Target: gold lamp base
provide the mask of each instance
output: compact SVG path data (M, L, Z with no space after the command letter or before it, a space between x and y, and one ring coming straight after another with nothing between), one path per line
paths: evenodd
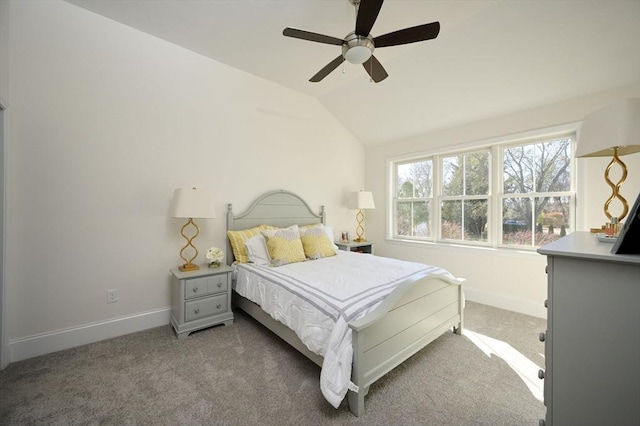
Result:
M362 209L360 209L356 215L356 220L357 218L358 224L356 230L357 237L352 241L362 243L368 241L363 237L364 233L364 229L363 225L364 221L364 213Z
M181 235L187 240L187 244L183 247L180 252L180 256L185 263L183 265L179 266L179 270L184 272L189 271L194 271L200 269L198 265L193 264L192 261L196 258L198 254L198 250L192 243L199 233L199 229L191 217L188 221L181 229ZM184 230L191 224L195 229L195 234L191 237L186 236ZM187 248L191 247L195 253L190 259L185 258L184 253Z
M626 164L618 157L618 147L614 147L613 157L606 169L604 174L605 180L612 190L612 194L606 201L604 205L604 213L610 222L613 216L612 216L608 208L613 200L618 199L622 205L623 209L621 214L617 217L619 222L628 214L629 208L627 200L620 194L620 187L625 181L628 173ZM622 170L622 174L618 182L614 184L609 177L609 173L614 164L617 164Z
M198 265L191 263L186 263L186 264L179 266L179 270L185 272L198 270L200 269Z

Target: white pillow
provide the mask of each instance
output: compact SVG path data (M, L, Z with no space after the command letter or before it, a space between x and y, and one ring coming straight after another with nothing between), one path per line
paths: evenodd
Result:
M245 246L248 256L249 261L257 265L264 266L269 266L271 261L267 248L265 238L261 235L257 235L250 238L245 241Z
M339 248L334 242L335 241L333 231L333 226L328 226L324 225L324 227L323 227L329 238L333 246L334 250L336 250L336 254L338 252Z

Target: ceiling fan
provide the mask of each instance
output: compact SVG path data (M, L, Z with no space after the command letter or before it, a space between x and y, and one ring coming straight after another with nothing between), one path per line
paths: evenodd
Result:
M373 54L375 48L393 46L423 41L436 38L440 30L440 22L434 22L400 30L375 37L371 37L370 32L378 16L384 0L349 0L356 8L356 20L355 31L351 32L343 39L292 28L285 28L283 32L284 36L296 38L315 42L342 46L342 54L330 62L311 78L309 82L319 82L346 60L355 64L362 64L372 81L377 83L389 76L383 67Z

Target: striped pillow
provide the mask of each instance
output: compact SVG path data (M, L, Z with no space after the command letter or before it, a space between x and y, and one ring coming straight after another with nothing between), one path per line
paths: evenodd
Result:
M232 249L236 263L247 263L249 260L245 245L245 241L255 236L260 234L261 230L272 228L272 227L265 225L260 225L257 227L236 231L227 230L227 233Z

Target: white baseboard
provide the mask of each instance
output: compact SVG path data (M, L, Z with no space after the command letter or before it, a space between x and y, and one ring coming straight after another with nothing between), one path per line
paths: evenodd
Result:
M8 341L9 362L14 362L91 343L144 330L170 324L171 307L156 310L84 325Z
M8 341L9 363L18 361L91 343L152 328L170 324L171 308L164 308L158 310L136 314L109 320L22 338ZM464 288L466 300L520 313L546 319L547 313L542 303L537 303L472 289Z
M506 296L498 294L481 291L465 287L464 291L466 300L483 304L536 317L546 319L547 317L547 310L544 306L544 302L542 301L538 303Z

